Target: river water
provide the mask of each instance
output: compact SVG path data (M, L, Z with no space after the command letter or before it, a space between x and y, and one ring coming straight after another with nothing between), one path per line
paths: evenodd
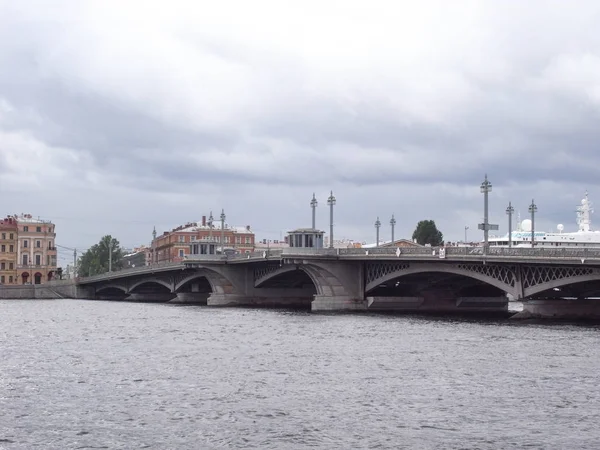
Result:
M600 327L575 325L377 315L320 315L304 312L70 300L48 301L0 301L0 449L136 449L210 449L217 448L300 449L400 448L417 449L599 448L600 418Z

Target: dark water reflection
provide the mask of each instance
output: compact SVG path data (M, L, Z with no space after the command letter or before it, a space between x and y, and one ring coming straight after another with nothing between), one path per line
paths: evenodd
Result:
M0 301L0 448L15 449L135 448L170 449L255 448L265 449L434 448L597 448L600 435L599 328L593 326L517 324L507 321L445 320L405 316L315 315L309 313L244 309L220 309L149 304L66 301Z

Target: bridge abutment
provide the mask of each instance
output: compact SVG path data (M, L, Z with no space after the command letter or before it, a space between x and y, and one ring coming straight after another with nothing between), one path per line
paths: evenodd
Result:
M204 292L182 292L176 294L176 297L171 300L170 299L170 303L179 304L195 304L208 305L208 298L210 295L210 293Z

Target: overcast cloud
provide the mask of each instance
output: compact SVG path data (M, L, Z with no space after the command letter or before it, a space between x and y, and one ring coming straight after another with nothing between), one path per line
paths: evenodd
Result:
M576 228L574 211L585 190L600 203L600 31L600 3L596 1L301 1L146 1L0 0L0 204L4 215L25 212L56 222L59 244L84 250L109 232L128 247L150 242L153 225L160 232L225 208L228 224L253 226L258 238L278 239L288 229L310 225L310 200L314 191L318 199L318 227L328 230L327 197L330 190L336 195L335 236L374 242L376 216L383 220L382 238L389 238L389 220L393 212L398 222L396 236L409 237L420 219L434 219L448 240L463 239L465 226L469 226L469 240L482 238L476 229L483 213L479 186L486 172L494 186L490 199L491 219L505 233L508 200L524 216L533 197L539 207L537 226L549 230L564 222L567 231Z

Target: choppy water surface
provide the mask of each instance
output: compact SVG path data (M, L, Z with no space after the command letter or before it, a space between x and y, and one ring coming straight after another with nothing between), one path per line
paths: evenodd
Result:
M600 436L599 328L591 326L524 324L501 322L446 320L405 316L319 315L299 312L63 300L59 301L0 301L0 448L13 449L139 448L166 449L256 448L265 449L348 448L597 448Z

